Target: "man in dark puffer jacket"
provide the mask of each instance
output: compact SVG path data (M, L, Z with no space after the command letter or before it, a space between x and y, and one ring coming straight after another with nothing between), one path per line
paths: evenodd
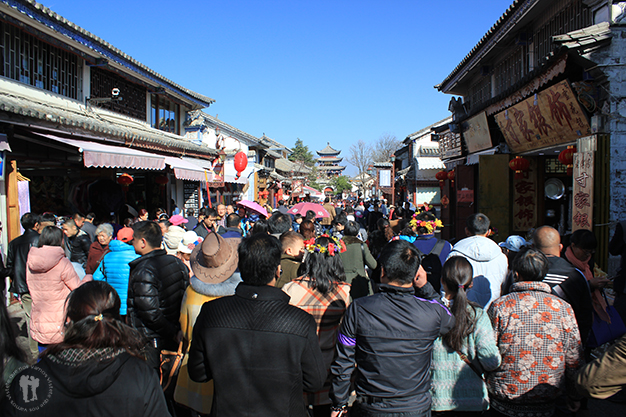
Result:
M166 254L165 250L160 249L162 238L161 230L157 223L146 221L137 223L133 227L134 232L133 245L135 251L140 257L130 262L130 273L127 304L127 317L129 324L139 330L149 341L149 345L146 350L148 365L159 371L161 350L176 350L180 331L179 318L182 300L188 281L189 274L188 269L180 259Z
M242 240L238 249L238 267L243 282L237 286L235 295L222 297L204 304L194 326L188 362L189 377L196 382L214 381L215 391L211 413L215 417L263 416L280 417L304 417L308 415L302 391L314 392L321 388L327 375L319 345L314 318L306 312L289 304L289 296L274 286L280 274L280 262L282 247L277 238L264 234L256 234Z

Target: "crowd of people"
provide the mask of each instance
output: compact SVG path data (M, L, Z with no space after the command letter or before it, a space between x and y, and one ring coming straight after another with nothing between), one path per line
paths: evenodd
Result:
M581 415L591 399L601 399L623 414L626 409L626 336L607 338L597 329L626 319L626 241L621 223L609 245L612 254L622 256L622 268L615 279L608 279L593 261L598 241L591 231L579 230L564 238L551 226L541 226L524 236L511 236L498 244L490 235L490 221L482 212L471 215L465 222L466 237L452 244L440 238L442 223L428 205L417 210L409 203L388 207L385 201L333 201L326 197L323 217L314 211L290 215L288 203L280 201L276 208L266 207L267 216L241 206L221 205L187 213L142 210L119 224L99 221L92 213L65 218L27 213L20 218L24 233L9 244L3 276L11 278L7 298L0 307L0 374L4 388L0 393L2 415L83 416L334 416L480 416L537 417ZM611 286L615 297L606 297L605 288Z

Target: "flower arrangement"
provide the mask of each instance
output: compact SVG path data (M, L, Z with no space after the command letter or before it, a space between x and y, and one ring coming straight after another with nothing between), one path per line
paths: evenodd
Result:
M426 220L417 220L417 214L414 214L412 219L409 223L411 227L415 229L420 228L425 228L429 234L434 233L435 229L444 227L443 223L438 219L426 221Z
M315 244L315 240L314 238L304 241L305 249L310 253L326 253L330 256L334 256L338 253L342 253L346 251L346 246L343 240L338 239L327 234L320 235L331 240L327 247L320 244Z
M199 244L203 242L203 238L202 237L198 237L198 238L196 241L192 242L187 245L188 249L192 250Z

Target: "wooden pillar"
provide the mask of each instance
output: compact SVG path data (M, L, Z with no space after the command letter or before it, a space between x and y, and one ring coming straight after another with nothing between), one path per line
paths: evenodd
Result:
M17 164L15 160L11 160L8 169L6 179L7 213L7 222L8 242L21 235L20 234L20 213L18 191L18 178Z

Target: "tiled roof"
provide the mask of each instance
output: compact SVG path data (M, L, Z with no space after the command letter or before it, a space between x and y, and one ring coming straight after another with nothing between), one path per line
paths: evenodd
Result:
M134 148L157 150L178 155L182 153L191 156L208 156L218 154L215 149L198 145L183 139L179 136L152 128L147 123L128 118L100 109L82 107L82 111L75 111L70 104L63 107L54 105L50 102L43 103L35 100L17 96L0 91L0 112L5 112L23 117L36 119L44 121L59 130L85 135L91 135L101 139L109 138L124 142Z
M506 34L508 30L514 26L523 15L541 0L514 0L511 5L488 31L447 77L439 84L434 87L443 92L462 72L465 68L470 68L480 60L482 56Z
M321 165L321 163L330 162L340 162L344 159L342 158L335 157L329 156L323 156L318 159L318 161Z
M181 86L149 68L107 42L59 15L43 5L32 0L0 0L1 2L25 15L29 18L34 20L88 47L97 53L107 58L115 61L129 69L148 77L160 84L165 83L169 87L179 91L192 98L202 103L206 107L215 102L215 100Z
M571 49L591 47L599 42L611 39L612 31L608 22L603 22L585 28L560 35L553 36L553 41L556 43L560 43L564 46Z
M319 151L317 151L318 155L338 155L341 151L336 150L331 147L329 143L327 143L327 146L323 149Z
M439 126L445 123L446 124L451 123L452 119L452 115L447 117L439 121L428 126L408 135L403 142L406 143L410 140L416 139L425 135L431 133L431 129L434 127Z
M218 127L222 130L233 136L238 140L243 141L246 145L251 146L258 145L260 140L256 137L226 123L219 119L200 110L188 112L189 118L189 126L199 126L206 125L206 123L210 123Z
M284 172L306 173L307 174L311 172L311 168L310 168L303 164L297 163L292 162L285 158L280 158L275 161L275 169Z

